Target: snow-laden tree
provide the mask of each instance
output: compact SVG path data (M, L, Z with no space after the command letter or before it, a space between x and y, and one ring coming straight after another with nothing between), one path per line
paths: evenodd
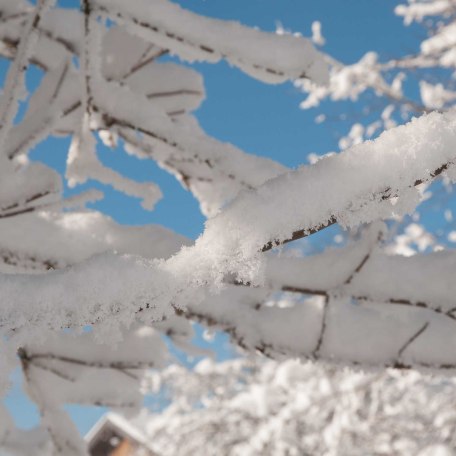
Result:
M371 373L363 373L311 363L304 364L296 360L288 360L280 362L238 359L217 364L207 359L200 362L191 372L179 366L172 366L149 377L146 383L153 391L164 389L172 400L171 405L162 413L141 412L132 422L148 439L150 446L157 454L190 456L198 453L203 448L206 455L269 455L282 456L318 455L351 456L392 455L451 456L456 446L456 414L454 408L456 400L456 383L454 378L430 378L413 371L388 370Z
M456 117L450 108L454 98L445 73L454 71L454 5L452 1L412 2L396 9L408 21L438 16L418 55L381 63L370 53L356 65L345 66L315 49L308 39L286 33L269 34L234 23L200 17L166 0L82 0L80 11L56 7L53 1L0 1L0 53L11 60L0 100L0 327L2 335L0 351L1 389L5 392L11 370L20 363L26 391L41 412L41 427L26 432L15 429L5 410L1 409L0 448L15 454L84 454L84 445L62 407L66 403L103 405L126 410L142 405L142 377L150 368L161 369L169 358L164 338L191 352L192 322L229 333L233 342L247 352L259 352L270 357L320 360L351 367L431 370L450 376L456 368L454 252L449 250L402 255L407 240L394 235L394 220L413 212L434 180L441 177L448 186L456 176ZM369 89L390 101L377 124L350 132L339 153L294 170L206 136L192 114L205 97L201 76L189 68L159 58L169 53L187 62L225 60L259 81L276 84L291 80L310 94L302 107L313 107L324 97L354 99ZM151 210L162 194L154 183L137 182L103 165L97 156L97 144L122 145L128 154L156 161L194 195L208 219L203 233L194 244L163 227L121 227L106 216L83 206L103 196L92 190L70 198L62 198L62 176L43 164L28 160L27 153L49 135L72 136L65 177L70 187L95 179L142 200L143 207ZM342 247L328 249L317 255L297 257L281 253L283 245L307 237L336 224L351 231ZM401 84L407 71L424 72L432 67L442 71L445 85L420 80L421 103L405 97ZM23 79L30 64L46 72L38 88L28 95ZM421 116L393 129L392 109ZM410 240L429 247L426 236L413 224L407 232ZM314 41L322 42L318 24L314 26ZM361 141L386 128L375 141ZM18 114L19 102L27 108Z

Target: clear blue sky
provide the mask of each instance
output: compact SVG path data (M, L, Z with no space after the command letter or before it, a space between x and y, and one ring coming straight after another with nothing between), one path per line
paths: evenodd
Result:
M195 67L204 74L207 98L196 115L206 131L220 140L231 142L249 152L270 157L291 167L305 163L310 152L324 153L336 149L340 134L346 133L347 123L330 122L318 125L313 121L319 110L301 111L298 106L304 97L290 84L268 86L251 79L224 63L215 65L199 64ZM238 20L245 24L273 31L278 21L286 28L309 36L312 22L317 19L322 23L326 44L322 49L345 63L355 62L367 51L374 50L384 59L417 50L418 38L424 33L417 27L404 28L401 19L394 16L393 10L398 0L179 0L182 6L207 16ZM140 161L125 154L120 150L113 151L100 149L101 156L106 163L126 174L142 180L154 180L161 186L164 196L154 212L143 211L137 201L105 187L107 198L94 206L109 214L121 223L135 224L160 223L194 239L202 231L204 220L194 199L171 177L151 162ZM33 152L32 158L41 159L63 172L69 140L48 139ZM29 427L37 422L37 414L19 391L17 384L6 401L21 426ZM85 411L80 408L72 408L72 414L82 432L86 432L103 411L97 410ZM329 108L333 113L345 111L354 115L360 114L360 105L346 103ZM65 7L78 4L73 0L58 2ZM32 87L39 77L36 73L28 79ZM224 338L220 338L217 346L221 348ZM0 71L5 72L5 65L0 65ZM328 113L328 104L322 108Z

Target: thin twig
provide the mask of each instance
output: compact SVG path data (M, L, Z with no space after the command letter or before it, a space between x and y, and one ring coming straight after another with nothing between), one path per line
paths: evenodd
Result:
M398 360L399 360L406 349L428 328L430 322L426 322L421 328L408 339L398 351L398 355L397 356Z
M327 324L327 316L330 300L330 299L329 295L327 295L324 300L323 308L322 313L322 320L319 335L316 346L312 352L312 357L316 359L318 357L324 338L326 330Z

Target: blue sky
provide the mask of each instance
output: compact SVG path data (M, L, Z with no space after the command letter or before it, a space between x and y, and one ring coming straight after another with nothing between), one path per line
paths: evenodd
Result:
M336 107L325 103L321 110L301 111L298 106L304 97L291 83L275 86L263 85L224 63L215 65L199 64L194 66L204 75L207 99L196 114L201 124L208 133L221 140L231 142L248 152L270 157L292 168L307 162L307 155L312 152L323 153L337 149L337 142L341 134L346 133L349 122L329 122L317 125L313 120L319 112L346 112L352 115L360 115L361 104L341 103ZM322 23L326 44L322 49L336 58L346 63L354 62L369 50L374 50L384 59L415 51L424 33L419 27L404 27L400 18L394 16L393 9L399 2L395 0L179 0L181 5L196 12L209 16L240 21L245 24L272 31L279 22L287 29L309 36L312 22L317 19ZM141 161L126 155L120 149L112 151L100 148L100 155L106 163L128 175L143 180L153 180L161 186L164 197L152 213L142 210L138 201L105 187L107 198L94 206L109 214L121 223L135 224L160 223L194 239L202 231L204 219L191 195L183 190L179 183L151 162ZM50 138L33 151L32 158L43 160L63 173L69 140ZM16 384L7 401L20 425L28 427L37 422L37 414L19 391ZM72 408L72 413L81 432L86 432L103 411L97 410L88 411L80 408ZM38 72L32 72L28 81L32 87L39 78ZM59 2L66 7L76 5L74 0ZM226 338L220 337L216 345L221 350ZM3 63L0 69L3 73L6 67Z

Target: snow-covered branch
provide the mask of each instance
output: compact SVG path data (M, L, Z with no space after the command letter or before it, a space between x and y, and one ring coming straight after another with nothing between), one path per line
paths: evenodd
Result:
M189 61L204 60L214 63L223 58L251 76L269 83L278 83L303 77L322 83L327 82L327 65L322 56L307 39L266 33L248 28L236 23L205 18L183 9L167 0L134 0L126 4L121 1L96 0L93 5L96 10L115 20L120 21L132 32L151 41Z
M371 245L376 236L374 231L374 236L370 235L350 247L329 251L319 255L302 258L270 258L266 264L264 286L253 288L240 284L227 286L219 295L211 296L201 305L190 305L182 313L187 317L227 331L236 343L247 350L256 350L273 357L295 357L335 361L351 365L383 365L404 368L416 367L447 370L454 370L456 366L453 347L456 321L454 314L456 310L455 291L452 276L456 256L454 252L439 252L408 257L386 255ZM423 273L430 279L425 288L422 283ZM287 292L282 298L280 292Z
M220 214L207 222L205 232L197 241L194 248L182 252L171 261L171 267L190 275L194 275L196 281L221 281L226 274L235 274L242 280L248 282L262 280L255 276L261 269L261 251L268 250L272 247L316 232L336 222L345 227L349 227L411 212L421 200L416 186L429 182L444 172L451 178L454 165L456 138L454 113L443 114L433 113L414 120L408 124L383 133L377 140L369 141L322 160L311 166L303 166L297 170L286 173L268 181L257 189L242 193ZM193 273L195 260L202 266Z

